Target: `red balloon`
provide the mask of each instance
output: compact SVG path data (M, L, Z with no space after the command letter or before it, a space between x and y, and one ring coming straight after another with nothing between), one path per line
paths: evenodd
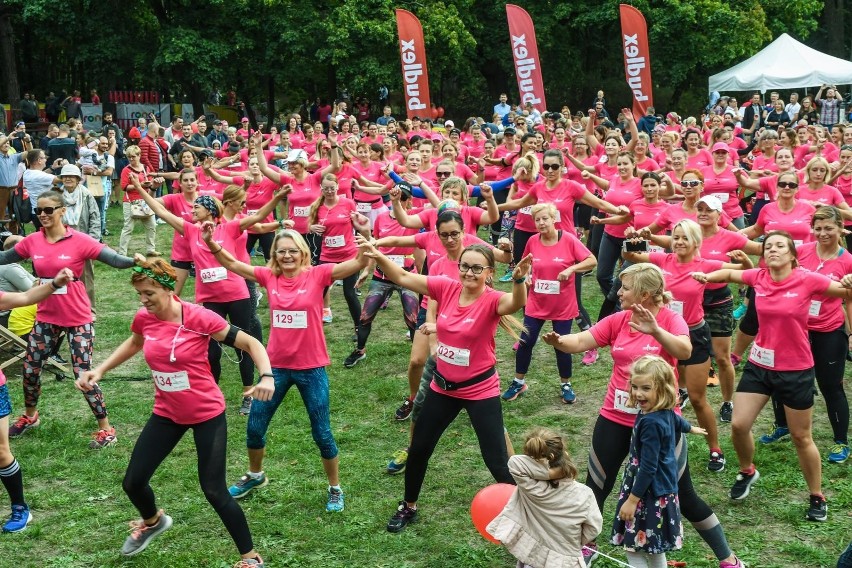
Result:
M437 116L438 118L442 118L444 116L444 112L445 112L443 107L437 107Z
M486 531L487 526L496 516L502 512L516 488L513 484L497 483L486 487L479 491L472 500L471 509L470 513L474 525L478 532L487 540L496 544L501 542L497 540Z
M433 120L436 120L438 117L438 109L433 105L432 105L430 111L431 109L431 116Z

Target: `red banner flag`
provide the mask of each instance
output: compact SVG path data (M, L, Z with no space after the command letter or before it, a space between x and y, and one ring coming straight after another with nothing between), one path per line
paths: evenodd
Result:
M620 13L626 80L633 94L633 113L637 121L646 114L646 108L653 106L653 101L649 47L646 22L641 12L632 6L620 4Z
M430 117L431 108L424 38L421 24L415 15L406 10L395 9L400 45L400 51L404 91L406 104L407 117L411 118L415 116L424 117Z
M530 16L523 8L507 3L506 10L509 28L512 52L518 85L521 105L525 105L528 102L541 111L547 110L540 62L537 47L534 25Z

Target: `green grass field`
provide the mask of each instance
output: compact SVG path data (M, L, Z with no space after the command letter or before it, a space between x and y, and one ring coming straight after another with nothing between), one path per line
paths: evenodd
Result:
M325 513L326 482L302 403L294 388L272 422L265 468L271 484L241 502L253 531L256 547L271 567L514 567L515 560L501 548L482 539L468 516L471 499L479 489L493 482L481 459L474 434L464 414L446 432L432 459L419 504L420 520L397 536L386 532L385 525L403 492L403 477L384 474L388 459L407 442L408 422L395 422L393 412L408 390L405 376L410 348L397 297L377 317L366 360L347 370L341 364L352 348L351 327L340 288L333 289L334 323L326 327L330 355L332 425L340 450L341 481L346 495L346 510L340 514ZM0 566L93 567L99 566L180 567L225 567L239 559L236 549L197 485L195 450L188 435L151 480L159 503L175 520L175 526L134 559L123 559L118 552L127 533L127 522L138 516L120 486L133 444L150 413L154 396L149 374L140 355L106 377L102 384L119 442L102 452L86 448L95 421L71 380L56 382L51 374L44 375L40 428L12 441L12 449L23 468L26 492L36 520L24 534L0 535ZM849 464L824 464L824 487L829 503L829 522L818 524L804 520L807 491L790 441L758 447L755 460L763 476L745 503L731 503L726 494L735 477L735 455L728 436L729 427L722 424L720 434L729 465L720 475L706 471L707 448L702 438L690 437L691 470L699 493L714 508L736 553L751 567L832 567L852 536L852 477ZM537 347L526 396L504 406L504 419L517 448L530 427L547 426L565 433L583 480L591 430L604 394L612 363L607 352L589 369L576 364L573 384L580 400L572 406L561 405L553 352L541 343ZM130 320L139 305L127 272L97 266L96 362L102 361L129 333ZM237 414L241 387L234 362L224 359L222 386L229 406L229 480L234 480L246 471L245 419ZM693 568L718 566L709 549L687 525L684 549L668 556ZM513 372L512 340L502 331L498 333L499 368L505 388ZM822 399L816 398L815 439L824 456L832 442ZM601 551L624 560L622 551L606 545L616 502L612 495L605 511ZM19 364L6 370L17 417L23 406ZM594 314L600 298L594 277L588 277L584 292L586 304ZM108 244L116 246L121 225L120 210L110 209ZM173 230L158 226L158 250L169 251ZM758 435L768 429L772 418L766 410L755 427ZM137 228L130 250L143 250L142 232ZM714 409L722 402L717 388L708 391ZM261 319L268 328L266 299L261 301ZM4 493L0 503L5 516L8 504ZM618 566L603 559L596 567Z

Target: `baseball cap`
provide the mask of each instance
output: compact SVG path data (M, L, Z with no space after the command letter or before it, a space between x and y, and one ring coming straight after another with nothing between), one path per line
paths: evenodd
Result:
M722 212L723 208L723 204L719 198L713 195L707 195L699 199L697 203L703 203L712 210L714 210L718 212Z
M712 147L711 153L714 153L718 151L722 151L727 152L729 151L729 147L726 143L722 142L716 142Z
M249 121L248 117L243 117L241 120L241 122L249 122Z
M516 130L512 127L508 127L504 129L503 134L506 135L506 134L510 135L514 135L516 134Z

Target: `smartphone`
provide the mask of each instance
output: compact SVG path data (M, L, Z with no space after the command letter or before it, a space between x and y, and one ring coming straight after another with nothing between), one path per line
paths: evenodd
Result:
M623 250L626 252L634 252L643 253L648 251L648 241L644 240L626 239L623 244Z

